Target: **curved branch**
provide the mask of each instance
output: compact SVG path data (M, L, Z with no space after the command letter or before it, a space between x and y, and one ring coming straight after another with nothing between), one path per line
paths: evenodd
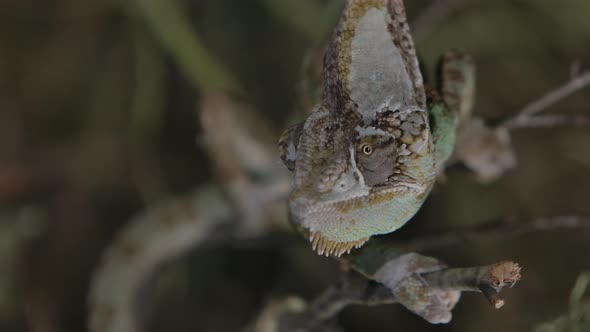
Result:
M138 331L138 319L136 312L138 294L144 283L159 265L167 259L209 240L216 229L231 218L231 210L218 188L210 186L201 189L191 196L173 201L149 210L131 222L120 234L105 254L100 265L91 282L89 301L89 330L93 332L123 332Z
M154 272L158 266L190 249L212 243L225 245L240 243L270 229L286 227L286 205L279 203L290 191L289 174L281 166L278 170L274 144L264 141L272 136L253 110L224 93L208 93L205 97L197 113L205 128L203 132L212 149L210 156L215 166L223 171L219 176L219 185L204 186L188 197L177 199L148 210L130 222L110 246L91 284L90 307L90 331L95 332L131 332L138 331L137 298L144 283Z

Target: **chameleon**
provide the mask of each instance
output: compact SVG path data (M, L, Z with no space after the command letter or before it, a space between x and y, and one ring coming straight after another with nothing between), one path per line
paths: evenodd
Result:
M441 72L440 99L434 91L426 92L401 1L377 1L349 0L325 58L323 100L305 122L286 130L279 141L280 156L288 169L295 173L295 186L290 195L290 220L309 238L318 253L338 256L366 242L372 235L391 232L402 226L420 207L434 183L436 173L452 151L457 120L464 110L469 111L473 84L469 59L455 52L445 55ZM219 94L205 99L198 112L212 159L223 180L200 188L192 195L153 207L128 224L109 247L93 277L89 299L89 331L138 331L145 322L138 315L138 296L145 282L162 262L219 238L254 235L264 229L288 228L284 201L289 194L292 175L278 164L274 142L265 141L274 134L260 135L271 130L253 124L264 125L264 119L254 118L255 112ZM356 264L364 275L373 275L375 264Z
M396 231L412 218L424 203L445 163L453 152L459 119L469 113L473 105L474 87L474 66L471 58L457 51L449 51L442 57L439 69L439 82L437 90L425 86L402 0L348 0L324 56L322 98L305 121L286 130L279 139L279 151L282 161L294 175L293 189L289 197L289 211L291 223L311 242L312 247L318 254L338 257L364 245L372 236Z

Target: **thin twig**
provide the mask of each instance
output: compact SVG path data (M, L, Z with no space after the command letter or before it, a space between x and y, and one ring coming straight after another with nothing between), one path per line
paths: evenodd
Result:
M434 233L422 235L409 240L400 246L407 251L421 252L427 250L431 250L479 238L488 238L496 236L508 237L512 237L538 231L549 231L557 229L567 229L590 228L590 217L578 216L558 216L554 217L537 219L531 222L517 222L493 221L467 228L451 230L438 233Z
M522 128L541 128L570 127L577 127L586 126L590 124L590 114L549 114L545 115L538 115L531 117L527 118L526 120L519 123L515 123L510 127L511 129Z
M532 121L534 115L546 109L556 103L589 85L590 85L590 70L589 70L572 79L557 89L551 91L539 99L532 102L526 106L513 117L508 120L501 125L509 129L526 126L527 122Z

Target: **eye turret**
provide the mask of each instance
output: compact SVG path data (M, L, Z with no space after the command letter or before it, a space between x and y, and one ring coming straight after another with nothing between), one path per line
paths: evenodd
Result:
M366 143L362 143L360 147L360 151L365 155L367 156L371 155L374 151L374 146L373 148L372 144Z
M357 153L356 158L357 165L364 178L367 185L372 186L383 183L395 172L395 164L397 157L397 146L395 138L391 134L381 131L381 132L360 137L359 141L356 148Z

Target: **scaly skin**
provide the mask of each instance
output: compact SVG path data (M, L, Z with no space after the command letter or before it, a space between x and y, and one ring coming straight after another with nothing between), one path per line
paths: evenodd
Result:
M420 208L435 182L435 171L451 154L455 139L456 119L460 107L469 108L469 103L453 102L451 112L445 102L472 92L464 82L473 82L462 75L472 69L467 58L449 53L443 66L442 100L434 95L427 99L402 0L349 0L338 25L324 60L324 91L322 101L304 123L288 129L280 139L279 147L282 159L295 176L294 188L289 201L291 219L297 229L309 239L313 247L319 254L339 256L363 245L374 235L393 232L410 220ZM457 69L466 68L465 72Z

